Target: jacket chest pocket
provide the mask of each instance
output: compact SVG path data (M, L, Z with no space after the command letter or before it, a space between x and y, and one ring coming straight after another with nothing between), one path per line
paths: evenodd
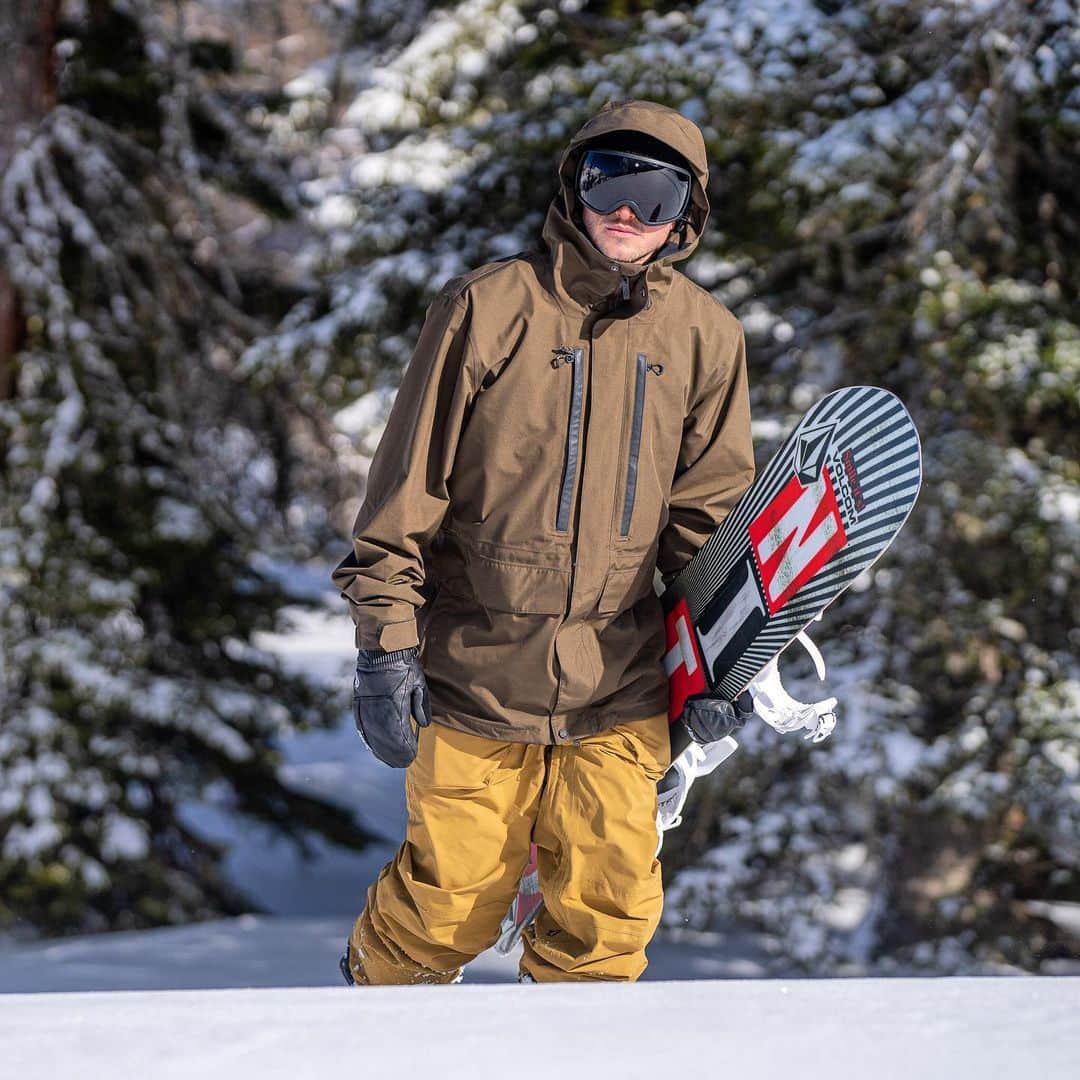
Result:
M638 484L643 432L652 377L662 377L664 369L662 364L649 362L647 354L638 352L635 364L630 419L630 430L624 472L623 492L618 531L619 539L628 539L638 494Z

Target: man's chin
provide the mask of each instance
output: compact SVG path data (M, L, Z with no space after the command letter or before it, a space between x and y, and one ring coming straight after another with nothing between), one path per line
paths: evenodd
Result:
M629 263L638 263L646 259L649 253L642 253L637 244L625 245L617 240L613 244L611 235L594 236L587 233L594 247L606 258L614 262Z
M635 263L642 257L642 253L634 246L615 244L608 243L602 251L606 256L614 261L626 263Z

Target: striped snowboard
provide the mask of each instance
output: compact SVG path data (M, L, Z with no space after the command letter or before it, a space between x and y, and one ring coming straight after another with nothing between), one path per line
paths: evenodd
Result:
M731 700L862 572L887 549L912 509L922 482L919 438L906 408L894 394L876 387L855 386L830 393L807 412L722 525L663 594L668 650L665 659L670 691L670 718L677 721L688 696L703 692Z

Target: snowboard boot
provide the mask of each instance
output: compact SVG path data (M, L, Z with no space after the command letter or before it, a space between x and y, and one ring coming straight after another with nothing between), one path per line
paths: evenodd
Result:
M351 943L347 943L346 949L339 959L339 969L347 986L368 985L367 980L363 979L358 982L351 964ZM460 984L463 980L464 968L458 970L454 978L450 980L450 984Z
M339 959L339 968L346 984L351 987L356 985L356 981L352 973L350 965L350 954L351 946L347 942L346 949Z

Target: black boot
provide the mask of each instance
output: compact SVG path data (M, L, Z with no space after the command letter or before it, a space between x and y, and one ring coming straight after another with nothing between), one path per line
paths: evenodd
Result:
M357 985L351 971L350 960L350 950L351 946L347 943L345 951L339 959L339 967L345 982L349 987Z

